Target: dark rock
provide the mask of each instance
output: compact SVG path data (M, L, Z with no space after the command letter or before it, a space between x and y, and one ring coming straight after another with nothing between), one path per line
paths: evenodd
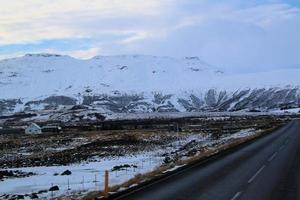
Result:
M29 172L28 174L27 172L27 176L33 176L35 174L33 172Z
M69 109L71 110L75 110L88 109L88 107L83 105L76 105L71 108Z
M95 113L95 117L99 120L104 121L106 117L102 115L99 113Z
M197 150L195 149L190 150L187 154L187 156L194 156L197 152Z
M110 171L116 171L123 170L127 168L130 168L131 166L127 164L122 165L114 166L112 170Z
M262 112L260 110L256 109L253 109L249 110L249 112Z
M38 191L38 194L47 193L49 191L45 190L42 190Z
M37 194L38 193L32 193L30 196L31 199L38 199L39 198Z
M14 178L24 177L28 177L34 175L34 173L30 172L29 173L20 171L18 170L14 171L2 170L4 171L0 171L0 182L2 179L16 177Z
M13 171L9 171L5 170L4 171L0 171L0 179L2 179L4 177L13 177L14 175Z
M49 191L59 191L59 187L57 185L55 186L50 187Z
M66 175L71 175L73 173L69 170L64 171L61 175L63 176Z
M125 66L123 66L118 69L122 70L127 69L129 67Z
M166 158L165 156L164 163L166 163L166 164L171 162L173 160L171 158L167 156Z
M24 195L17 195L17 199L24 199Z

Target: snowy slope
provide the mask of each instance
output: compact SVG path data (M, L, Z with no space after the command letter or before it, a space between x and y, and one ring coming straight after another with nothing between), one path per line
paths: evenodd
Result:
M220 76L220 72L201 61L197 58L188 58L178 59L167 57L161 57L137 55L129 56L116 56L106 57L100 56L87 60L80 60L67 56L63 56L44 54L31 54L23 57L7 60L0 61L0 70L2 98L20 98L30 97L34 98L40 95L59 94L64 94L73 95L82 92L87 88L92 89L94 93L101 93L115 90L124 91L133 91L138 92L162 90L163 91L170 90L175 91L179 88L188 89L200 87L204 87L209 82L212 84L211 80L216 79ZM193 78L193 82L189 81Z
M202 61L197 57L176 58L139 55L99 56L86 60L81 60L66 56L50 54L29 54L22 57L0 61L0 113L49 108L49 106L56 109L61 105L69 105L82 104L95 106L115 112L125 112L180 111L223 110L236 110L257 108L268 109L278 108L280 105L297 106L300 81L299 77L300 71L296 69L252 74L235 74L229 75ZM261 95L270 98L279 98L276 102L270 102L270 106L268 106L267 98L258 99Z

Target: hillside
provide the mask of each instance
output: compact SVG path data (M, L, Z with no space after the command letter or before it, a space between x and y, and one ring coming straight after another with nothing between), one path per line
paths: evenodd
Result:
M198 111L242 111L257 110L266 111L284 108L291 108L298 107L299 100L300 70L296 69L248 74L229 74L215 67L208 64L196 57L175 58L140 55L99 56L86 60L75 59L71 57L51 54L28 54L22 57L0 61L0 114L5 114L13 112L43 110L53 110L68 109L75 105L83 105L90 109L97 109L98 111L118 113L123 112L168 112L179 111L183 112Z

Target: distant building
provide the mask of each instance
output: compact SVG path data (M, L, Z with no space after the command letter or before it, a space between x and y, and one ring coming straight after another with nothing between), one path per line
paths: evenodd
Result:
M41 127L34 123L31 123L27 128L26 126L25 133L28 134L41 134L42 132L42 131Z
M62 128L60 126L56 125L46 125L42 127L42 132L58 132L56 133L62 132Z

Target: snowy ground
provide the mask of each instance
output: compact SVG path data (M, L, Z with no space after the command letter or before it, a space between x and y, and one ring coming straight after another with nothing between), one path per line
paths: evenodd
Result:
M186 146L192 142L201 146L211 146L216 144L219 142L225 142L233 138L237 138L249 136L257 132L253 129L246 129L230 135L225 135L218 140L212 140L209 135L204 136L201 134L192 134L183 139L173 142L151 152L144 152L133 155L128 155L111 158L106 158L98 159L93 157L92 162L83 162L78 164L74 164L66 166L34 167L8 169L11 170L20 170L26 172L32 172L38 175L22 178L6 179L0 183L0 196L6 194L30 194L34 192L36 193L42 190L48 190L53 185L59 186L60 191L54 192L50 192L39 194L39 197L47 198L70 194L76 192L83 192L85 193L89 191L102 190L105 170L109 170L109 181L111 186L123 183L138 174L141 174L152 171L162 164L166 154L176 151L183 153L191 150L187 148L183 152L181 147ZM112 171L113 167L116 166L125 165L126 164L131 166L131 167L121 170ZM66 170L70 170L72 174L68 176L61 176L60 174Z
M20 170L26 172L33 172L37 174L36 176L10 179L0 182L0 194L29 194L33 192L37 192L43 190L48 190L53 185L58 185L60 190L58 192L50 193L50 192L40 195L44 197L56 196L76 191L84 191L84 192L102 189L105 170L111 170L115 166L127 164L130 165L136 165L138 168L131 168L124 170L110 172L110 185L114 185L119 184L135 176L136 174L143 173L153 170L157 166L161 164L162 158L150 153L148 154L144 154L133 156L129 156L119 157L111 159L101 160L94 162L75 164L67 166L39 167L34 167L11 169L9 170ZM70 170L72 174L68 176L61 176L60 174L66 170ZM55 176L53 175L57 173L60 175Z

